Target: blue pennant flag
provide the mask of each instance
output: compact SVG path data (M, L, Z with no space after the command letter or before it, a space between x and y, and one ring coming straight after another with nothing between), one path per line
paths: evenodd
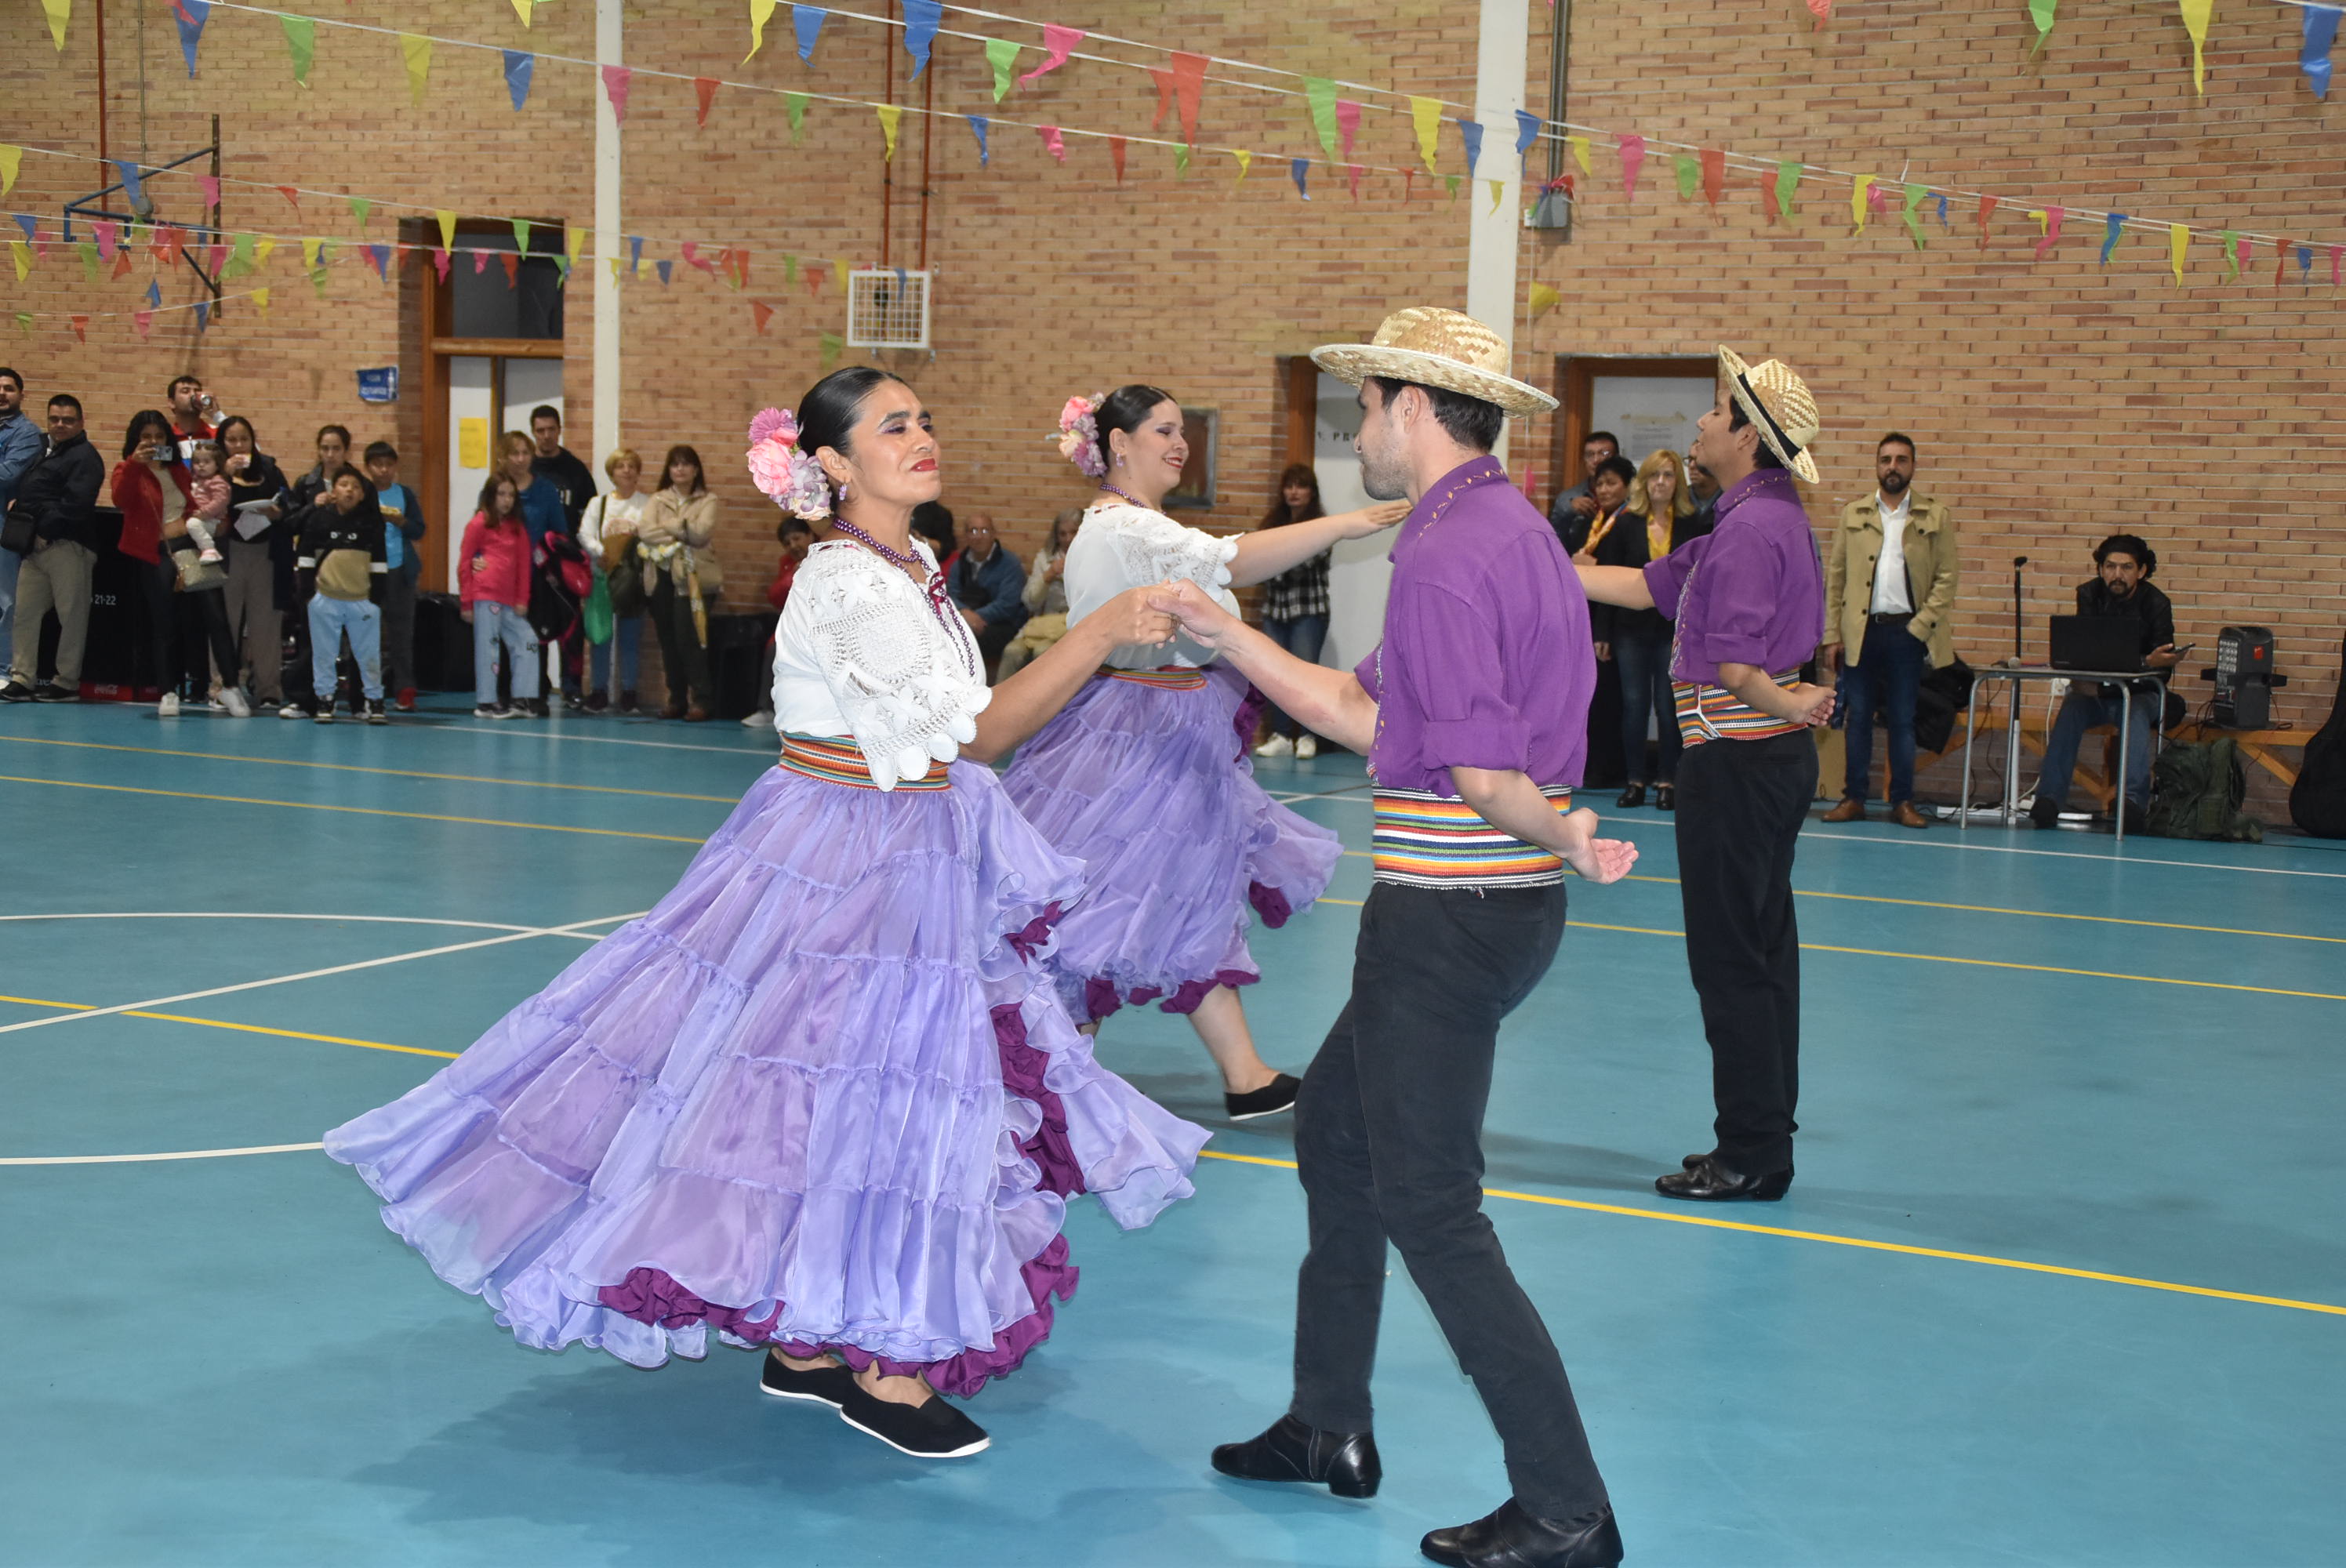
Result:
M798 53L802 62L810 62L824 21L828 14L826 10L813 6L792 5L792 21L798 42Z
M210 311L209 301L198 300L194 307L198 328L199 332L208 328Z
M1951 221L1949 214L1949 197L1942 191L1936 196L1938 216L1943 229L1951 232Z
M2116 245L2119 241L2124 225L2129 216L2116 211L2106 214L2106 232L2100 253L2100 264L2106 266Z
M629 236L630 254L630 272L640 272L641 257L645 241L642 236Z
M158 280L151 280L146 294L149 308L158 308L163 301Z
M1541 118L1528 111L1518 109L1515 113L1517 127L1516 154L1520 155L1527 151L1540 136L1543 127Z
M2312 250L2309 246L2300 245L2296 248L2296 254L2301 273L2310 273L2312 261Z
M212 0L174 0L172 8L189 77L196 76L198 46L212 5Z
M525 107L530 93L534 70L534 54L508 49L503 51L505 76L514 109L518 112Z
M907 288L907 270L902 267L895 267L894 271L894 276L900 299Z
M145 205L143 194L143 181L139 168L136 162L128 159L115 161L126 196L134 210Z
M37 220L34 216L26 214L17 214L15 220L24 231L27 243L36 239Z
M660 282L665 286L670 282L673 262L668 260L662 260L656 262L656 270Z
M1311 199L1308 185L1309 158L1296 158L1290 161L1291 178L1301 198L1307 201Z
M929 62L933 40L941 21L941 0L903 0L904 46L915 63L912 77L917 79Z
M986 117L972 114L964 116L973 130L979 149L982 167L988 167L990 158L987 140L989 121Z
M2342 12L2337 9L2320 9L2309 7L2303 11L2301 67L2316 97L2326 100L2332 70L2330 54L2340 28Z
M1474 175L1478 162L1484 137L1484 127L1480 123L1462 118L1456 120L1463 137L1470 178Z

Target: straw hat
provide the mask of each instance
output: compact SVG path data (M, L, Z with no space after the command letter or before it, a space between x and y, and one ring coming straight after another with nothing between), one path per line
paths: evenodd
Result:
M1312 351L1314 364L1352 385L1374 375L1447 390L1495 404L1509 415L1523 416L1556 408L1556 399L1507 373L1512 359L1507 341L1479 321L1458 311L1418 306L1398 311L1385 318L1372 343L1328 345Z
M1804 381L1781 361L1769 360L1754 369L1730 349L1721 344L1717 350L1719 368L1735 399L1758 431L1760 441L1800 478L1812 484L1821 482L1810 452L1821 427L1821 413Z

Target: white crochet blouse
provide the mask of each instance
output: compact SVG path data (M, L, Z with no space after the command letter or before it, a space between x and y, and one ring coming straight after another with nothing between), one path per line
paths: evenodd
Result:
M798 571L776 634L772 701L776 729L830 738L853 738L882 790L925 772L933 759L951 762L975 735L974 718L991 700L976 644L961 615L949 605L941 619L923 591L900 569L852 541L814 545ZM915 538L913 546L933 576L938 565L925 544Z
M1228 586L1239 541L1183 525L1160 513L1117 501L1088 509L1067 554L1063 577L1070 627L1123 591L1175 579L1194 582L1225 609L1236 615L1239 606ZM1132 645L1117 648L1107 663L1127 670L1170 665L1202 666L1216 657L1212 650L1182 636L1169 647Z

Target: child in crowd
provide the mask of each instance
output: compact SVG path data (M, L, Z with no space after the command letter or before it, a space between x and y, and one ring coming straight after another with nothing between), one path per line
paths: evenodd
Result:
M543 699L523 700L520 694L538 691L540 676L538 646L527 617L534 552L529 533L518 513L518 489L508 473L495 473L481 489L478 509L466 526L458 560L462 617L474 627L476 718L505 719L547 716ZM496 660L500 643L511 665L514 703L498 701Z
M365 470L375 487L384 525L387 570L382 582L382 657L386 681L399 712L413 711L416 697L413 661L413 634L418 585L422 565L421 545L428 529L418 495L399 481L399 455L392 443L377 440L364 450Z
M785 609L796 574L813 541L811 524L794 514L785 514L777 524L777 538L783 550L767 593L769 603L778 614ZM775 639L770 636L760 663L759 708L741 721L746 728L773 728L772 691Z
M353 714L370 724L385 724L380 651L382 616L376 599L386 567L383 522L372 485L358 469L345 463L331 477L325 496L303 514L296 566L313 575L314 590L308 607L316 723L333 723L337 684L336 663L345 636L360 669L364 707L352 698Z
M184 524L188 537L195 543L200 564L218 566L223 559L216 541L227 516L230 486L225 473L225 453L215 441L205 439L189 443L190 478Z

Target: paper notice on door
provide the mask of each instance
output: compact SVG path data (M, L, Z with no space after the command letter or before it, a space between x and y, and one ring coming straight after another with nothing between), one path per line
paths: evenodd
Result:
M463 417L458 420L458 463L460 467L467 469L486 469L489 465L489 422L484 418Z

